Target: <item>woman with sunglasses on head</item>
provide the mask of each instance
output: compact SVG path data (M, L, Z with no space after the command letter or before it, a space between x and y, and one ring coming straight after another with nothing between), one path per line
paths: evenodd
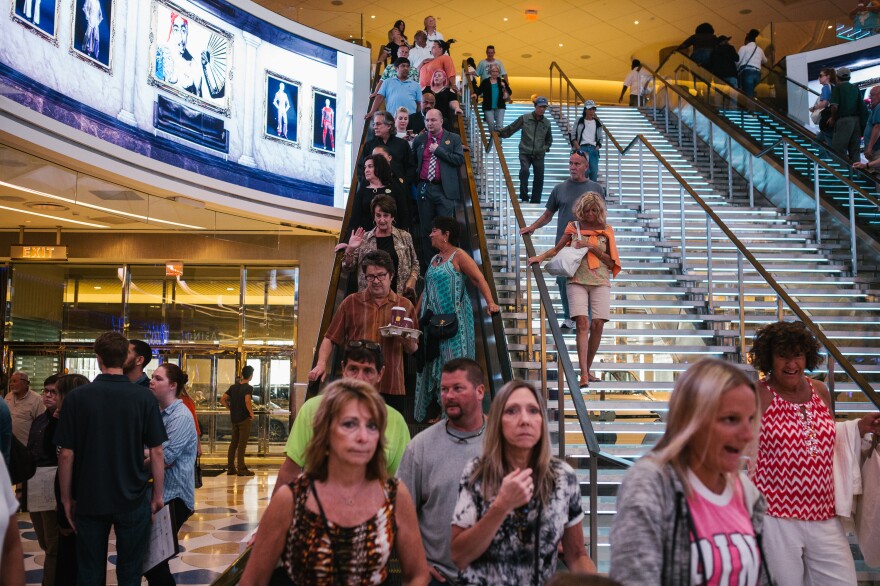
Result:
M610 535L611 549L610 577L627 586L660 585L664 586L717 585L763 586L773 584L761 546L761 533L766 505L760 492L741 470L744 457L757 434L758 400L754 386L748 376L736 365L716 359L703 359L688 369L677 381L670 400L665 432L658 443L627 472L618 493L616 514Z
M445 130L452 131L453 126L452 123L456 116L462 113L458 99L458 94L454 87L450 86L450 80L443 70L436 70L433 73L429 87L425 88L422 93L432 93L435 97L435 108L439 110L443 117L443 126Z
M504 385L493 400L486 425L483 453L467 465L462 474L458 499L452 521L451 557L460 570L458 583L509 586L542 586L556 571L560 542L565 564L572 573L596 573L595 565L586 554L584 546L580 487L574 471L567 463L551 456L549 434L544 416L546 409L541 397L532 384L514 379Z
M397 214L397 207L395 202L389 195L381 194L374 197L371 203L375 228L367 232L362 228L358 228L351 234L348 244L337 244L336 251L344 250L342 266L347 272L358 266L363 255L377 249L386 251L391 257L395 270L391 288L399 295L405 296L414 300L416 284L420 274L420 266L411 236L408 232L399 229L394 225ZM366 289L367 283L363 272L358 272L358 291Z
M576 342L581 375L578 383L582 388L601 379L592 374L591 367L600 344L605 322L610 319L610 279L617 276L621 269L613 228L606 224L606 209L603 197L595 192L586 192L574 205L573 214L576 220L567 226L563 237L554 248L540 255L529 258L529 264L539 263L558 254L564 247L587 248L588 252L583 257L574 275L568 279L566 287L570 316L576 322ZM573 153L586 157L580 150Z
M414 417L418 421L425 421L431 409L431 419L439 415L440 397L439 390L442 365L454 358L462 357L475 358L474 321L473 309L466 288L466 279L479 290L487 304L487 311L490 315L501 310L493 298L488 284L475 261L458 247L460 227L457 220L450 217L439 216L434 218L430 235L431 246L438 251L431 261L425 276L425 290L421 300L420 322L427 333L421 344L425 347L426 363L417 377ZM429 322L432 316L453 315L457 325L454 333L443 339L431 334Z
M387 477L384 451L387 410L384 403L372 385L354 379L341 379L328 386L315 416L314 433L306 451L304 472L293 482L277 489L260 523L250 558L241 581L248 585L279 584L308 584L316 586L347 584L382 585L388 577L388 563L392 549L397 551L405 585L428 585L429 574L419 530L415 507L406 487L396 479Z

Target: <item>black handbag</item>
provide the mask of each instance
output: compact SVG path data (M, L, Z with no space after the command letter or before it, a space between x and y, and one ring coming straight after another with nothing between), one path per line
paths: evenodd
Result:
M196 461L194 469L194 485L196 489L201 488L203 485L202 470L200 464L200 455Z
M429 320L427 330L428 336L441 340L450 338L456 335L458 331L458 321L455 313L432 315Z

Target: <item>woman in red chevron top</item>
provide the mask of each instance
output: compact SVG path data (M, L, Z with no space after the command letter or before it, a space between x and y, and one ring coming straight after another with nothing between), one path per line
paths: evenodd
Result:
M757 384L762 409L761 428L753 481L766 498L768 508L764 520L764 548L768 565L779 586L800 586L804 584L841 585L856 585L856 574L848 540L836 511L834 467L835 442L848 433L836 425L831 409L831 396L824 383L804 376L805 370L814 370L821 361L819 342L802 322L776 322L758 330L750 354L753 365L766 376ZM858 435L880 432L880 413L871 413L849 425L858 426Z

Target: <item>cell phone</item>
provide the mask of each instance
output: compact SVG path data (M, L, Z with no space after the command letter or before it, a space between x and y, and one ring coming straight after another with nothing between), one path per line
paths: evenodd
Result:
M414 133L412 129L408 129L407 132L407 136L411 136L410 137L414 136Z

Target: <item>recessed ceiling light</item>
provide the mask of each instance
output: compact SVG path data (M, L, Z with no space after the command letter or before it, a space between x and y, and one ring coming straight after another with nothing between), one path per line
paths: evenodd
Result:
M581 55L580 58L586 60L591 58L591 55L585 54L583 55Z
M227 287L226 290L229 291L234 291L234 288L232 287Z
M506 18L505 16L503 19L504 22L507 22L508 20L507 16Z
M639 23L638 19L637 21L636 19L634 22L635 25L638 25Z
M69 207L60 204L48 203L32 202L28 202L22 205L24 205L29 208L44 211L54 211L56 212L69 210Z
M531 58L532 56L532 54L528 54L522 54L521 57L524 58Z
M833 28L833 25L827 25L829 26L826 28L831 29Z
M563 47L563 44L561 43L560 42L558 46L560 47Z
M343 5L344 2L341 0L332 0L331 3L331 4L335 6L339 6Z
M371 15L371 19L375 19L376 17L375 15Z
M100 290L103 288L100 286L94 286L94 289L96 290Z
M472 53L468 52L462 53L462 56L465 57L471 57L472 55Z
M750 14L752 13L752 9L751 9L746 8L739 11L739 14L746 15Z

